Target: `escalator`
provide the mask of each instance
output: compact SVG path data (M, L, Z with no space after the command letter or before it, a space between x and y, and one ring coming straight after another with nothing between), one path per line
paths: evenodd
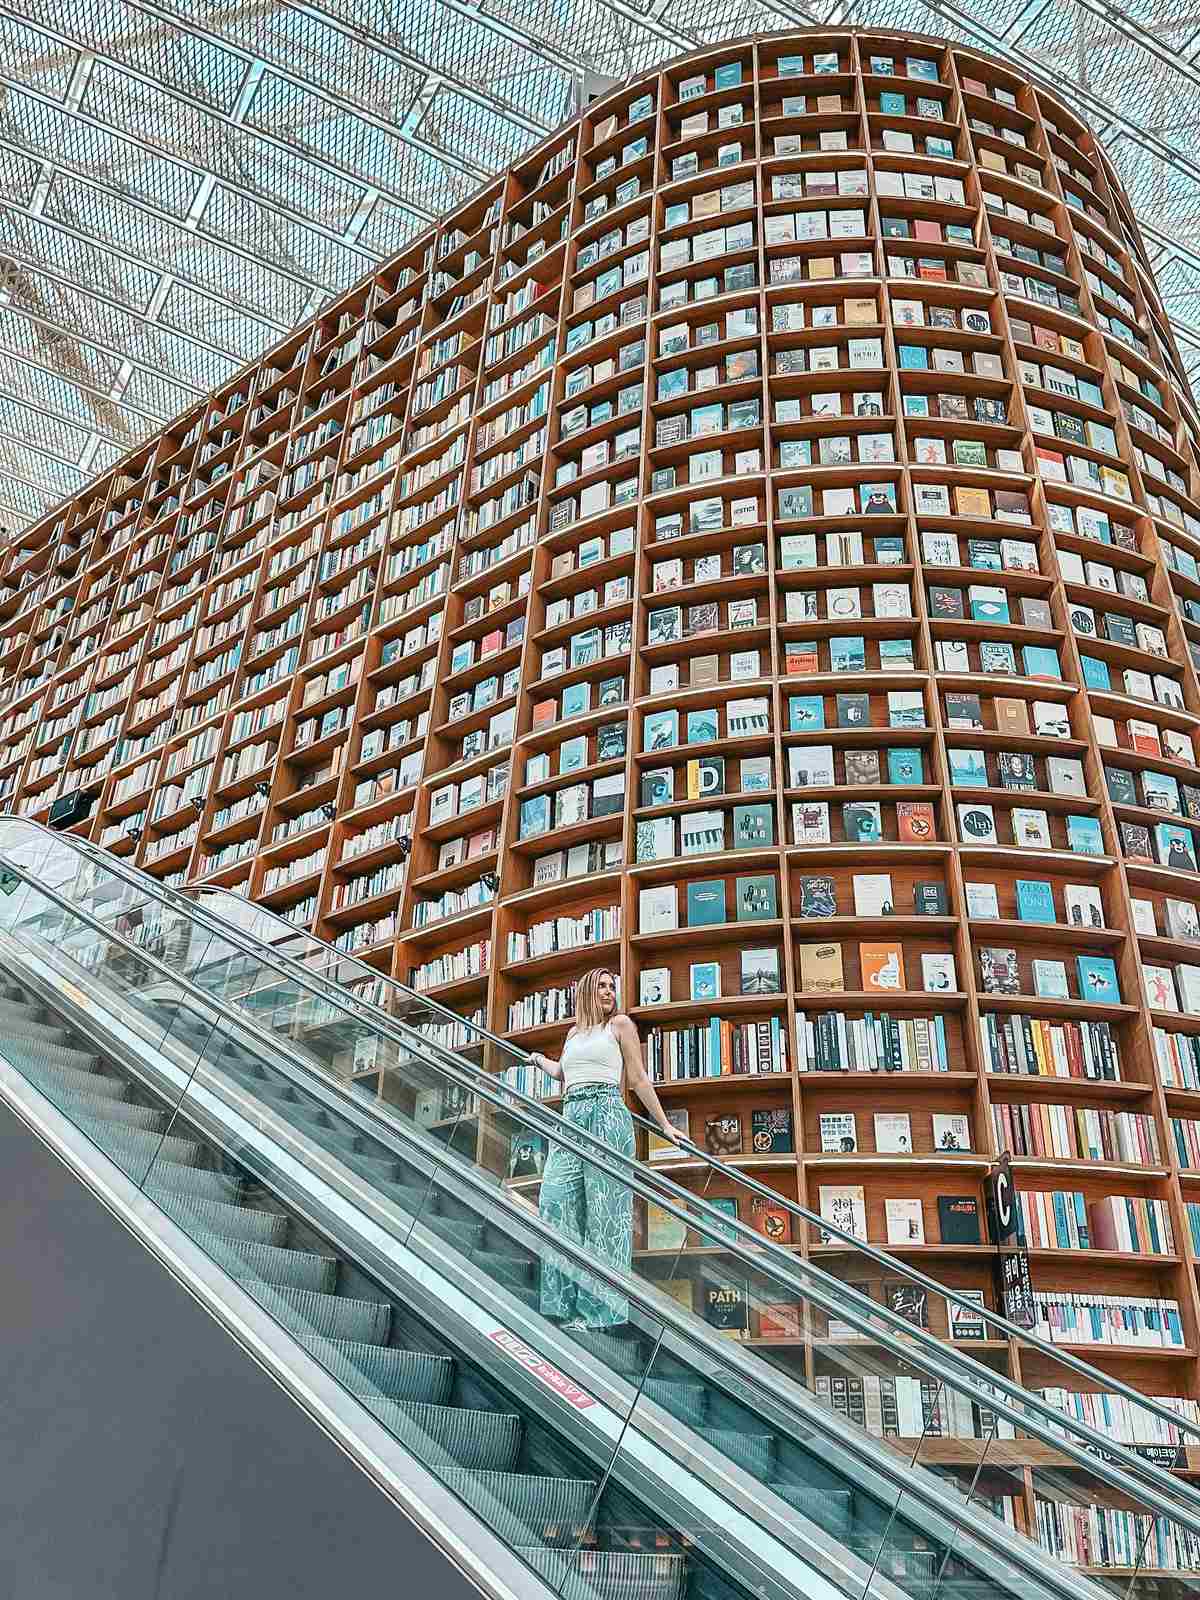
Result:
M1200 1550L1200 1496L959 1354L933 1349L841 1285L783 1253L751 1244L699 1196L637 1169L624 1178L637 1206L656 1205L677 1219L715 1284L858 1328L863 1371L896 1361L996 1419L966 1486L840 1420L761 1353L723 1337L664 1293L661 1261L621 1278L545 1230L526 1191L507 1177L516 1140L575 1135L477 1070L502 1066L502 1043L480 1035L466 1054L447 1050L442 1020L412 996L375 1011L301 960L72 841L5 817L0 833L0 1095L36 1129L66 1123L164 1219L155 1247L164 1258L184 1239L222 1270L231 1307L245 1295L269 1317L282 1369L294 1349L319 1366L346 1398L349 1436L357 1407L393 1441L398 1474L417 1462L461 1508L463 1540L479 1527L518 1558L522 1593L586 1600L733 1600L753 1595L948 1600L1090 1596L1104 1592L1090 1576L1054 1562L985 1510L977 1490L992 1441L1021 1430L1056 1450L1074 1492L1133 1509L1188 1550ZM560 1326L542 1315L542 1284L549 1271L593 1286L612 1312L605 1327ZM1200 1594L1184 1574L1156 1594Z

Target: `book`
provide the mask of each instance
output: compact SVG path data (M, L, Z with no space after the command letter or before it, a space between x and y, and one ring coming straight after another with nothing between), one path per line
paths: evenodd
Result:
M932 1130L934 1149L941 1151L969 1151L971 1147L970 1121L966 1115L934 1113L932 1117Z
M925 1244L925 1234L922 1201L918 1198L886 1198L885 1205L886 1242L891 1245Z
M959 1288L954 1290L955 1300L947 1299L947 1313L949 1337L956 1342L982 1342L988 1338L988 1327L982 1312L987 1309L983 1290Z
M704 1316L708 1323L722 1333L733 1337L744 1338L749 1330L747 1285L727 1280L714 1281L706 1276L702 1281L702 1300Z
M980 1207L978 1197L973 1195L938 1195L937 1202L940 1241L944 1244L958 1244L969 1245L981 1243Z
M678 1250L685 1242L688 1230L686 1222L652 1202L648 1202L646 1210L646 1248L650 1250Z
M747 995L776 994L781 991L780 958L778 949L772 947L763 949L743 948L740 952L740 994Z
M888 991L900 991L906 989L902 947L897 943L861 943L859 947L861 982L862 989L869 992Z
M867 1242L865 1193L862 1186L820 1185L819 1190L819 1211L823 1220L847 1234L863 1242ZM832 1235L822 1231L821 1243L832 1243Z
M837 941L812 944L798 944L796 948L801 990L813 992L837 992L845 989L841 945Z
M1079 955L1075 957L1076 970L1080 999L1093 1002L1120 1004L1121 992L1115 963L1112 958Z
M735 1114L726 1114L715 1117L707 1117L705 1123L705 1147L708 1152L723 1159L729 1156L740 1154L742 1150L742 1129L740 1117Z
M721 971L719 962L691 963L689 970L690 1000L695 1001L705 1001L721 998Z
M983 946L979 951L982 987L985 993L1003 995L1016 994L1020 992L1019 970L1016 950L1012 948Z
M886 1154L895 1153L908 1154L912 1153L912 1139L909 1113L874 1113L874 1128L875 1146L877 1153Z
M540 1178L543 1172L548 1152L546 1139L543 1135L521 1130L513 1135L509 1153L509 1179ZM438 1112L440 1117L441 1106L439 1098Z
M754 1154L774 1154L791 1153L794 1149L792 1114L789 1108L759 1108L751 1111L751 1146Z
M927 993L951 993L957 990L955 959L952 953L923 952L921 956L922 986Z
M853 1113L822 1113L819 1117L820 1148L823 1153L852 1153L858 1150L856 1120Z
M754 1230L773 1243L781 1245L791 1244L791 1213L783 1201L773 1201L764 1196L755 1195L751 1197L750 1222Z
M648 1160L654 1164L679 1160L688 1158L684 1148L673 1143L658 1132L650 1130L649 1137ZM689 1123L687 1110L683 1108L667 1110L667 1120L680 1134L685 1139L689 1137Z

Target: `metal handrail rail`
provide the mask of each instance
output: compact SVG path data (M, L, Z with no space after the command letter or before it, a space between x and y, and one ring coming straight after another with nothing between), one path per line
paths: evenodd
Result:
M816 1213L757 1180L741 1168L728 1165L689 1138L687 1148L712 1171L753 1194L788 1210L791 1215L853 1246L858 1254L890 1273L903 1276L928 1293L932 1292L981 1318L991 1328L1038 1351L1090 1383L1098 1383L1200 1441L1200 1425L1158 1404L1155 1400L1042 1337L1011 1322L1000 1313L961 1298L955 1290L926 1275L910 1263L891 1256L870 1243L846 1233ZM527 1052L481 1025L466 1021L448 1008L352 956L326 945L333 961L350 963L374 982L382 981L415 1003L476 1034L480 1041L501 1049L534 1071L540 1071ZM229 898L248 906L256 915L273 921L292 938L304 937L320 947L324 943L235 891L196 884L164 893L199 902L206 897ZM310 977L324 976L235 923L238 933ZM389 1012L330 979L325 979L345 1000L364 1011L390 1017ZM561 1119L535 1097L505 1085L505 1091L533 1110ZM654 1122L632 1110L633 1121L650 1133L657 1132ZM659 1167L647 1168L670 1190L678 1189ZM468 1062L455 1062L485 1079L491 1077ZM612 1156L607 1146L593 1140L597 1152Z
M491 1076L463 1062L381 1009L354 997L356 1005L377 1015L367 1018L377 1030L397 1043L410 1044L414 1039L423 1051L449 1057L437 1067L460 1084L510 1114L515 1114L511 1102L515 1099L538 1130L561 1142L573 1141L587 1145L610 1166L625 1167L624 1182L641 1197L661 1204L668 1192L677 1203L666 1208L679 1219L698 1227L693 1213L699 1210L711 1228L727 1239L732 1229L751 1242L749 1248L732 1250L760 1274L769 1256L773 1277L789 1289L820 1301L824 1310L836 1310L839 1316L858 1325L868 1336L878 1338L881 1320L901 1336L902 1346L894 1352L912 1364L915 1348L923 1351L940 1377L950 1365L967 1389L982 1383L988 1392L979 1399L992 1410L1008 1408L997 1404L997 1390L1010 1396L1020 1407L1033 1408L1035 1416L1049 1419L1046 1431L1024 1411L1006 1413L1013 1423L1073 1457L1094 1472L1096 1450L1108 1465L1115 1455L1128 1461L1128 1467L1115 1469L1123 1478L1128 1470L1135 1477L1144 1477L1157 1488L1136 1491L1155 1500L1161 1514L1178 1517L1199 1534L1200 1526L1176 1503L1180 1498L1194 1501L1200 1508L1200 1493L1079 1420L1053 1407L1001 1375L988 1372L985 1378L977 1363L889 1309L866 1299L841 1281L758 1235L739 1221L715 1210L700 1196L667 1180L655 1191L647 1187L644 1176L647 1169L558 1117L535 1099L508 1088L493 1089ZM327 980L328 989L314 990L311 970L209 912L200 918L210 931L236 944L236 935L262 948L242 952L265 964L271 962L297 968L293 981L349 1012L345 991ZM143 895L167 904L178 898L184 913L194 918L196 910L188 896L166 888L148 875L130 869L84 841L70 837L71 845ZM888 1270L902 1274L939 1295L955 1299L953 1292L803 1208L789 1202L790 1209L827 1233L838 1237ZM1057 1361L1076 1366L1086 1377L1119 1391L1176 1426L1188 1426L1183 1419L1140 1393L1109 1380L1107 1375L1074 1360L1045 1341L1031 1340ZM782 1198L775 1192L714 1160L710 1164L777 1202ZM207 1006L214 1006L213 998L164 967L162 971L174 981L189 989ZM1062 1439L1063 1431L1086 1440L1082 1457ZM7 818L57 841L64 838L24 819ZM70 903L51 896L112 937L111 931ZM423 1005L423 997L396 984L404 993ZM487 1036L499 1046L510 1051L506 1042L494 1035ZM276 1048L280 1047L276 1036L265 1032L264 1037ZM358 963L373 979L381 976L363 963ZM1016 1337L1030 1339L1026 1332L1011 1325ZM824 1290L809 1281L814 1275L824 1281ZM153 961L139 946L130 944L130 949ZM859 1301L864 1309L857 1315L848 1315ZM277 919L293 936L299 931ZM1170 1499L1160 1495L1162 1486L1170 1491ZM979 1309L969 1302L960 1302L976 1313ZM676 1209L680 1200L688 1209L685 1213ZM461 1022L451 1011L445 1013L452 1021ZM628 1295L628 1287L623 1279L621 1293ZM262 909L244 900L258 914ZM588 1261L589 1271L598 1264Z
M760 1372L732 1361L724 1344L701 1325L699 1331L688 1324L695 1322L673 1305L667 1308L667 1317L657 1307L647 1307L642 1285L636 1277L618 1277L601 1261L583 1254L534 1216L522 1217L525 1223L549 1239L556 1253L574 1258L588 1273L604 1279L624 1297L635 1302L653 1321L662 1324L669 1321L674 1332L735 1374L739 1382L767 1392L770 1399L778 1399L770 1384L779 1375L770 1367ZM991 1375L983 1380L985 1392L974 1396L991 1410L1061 1451L1115 1490L1147 1505L1155 1513L1182 1523L1193 1534L1200 1538L1200 1521L1168 1503L1152 1489L1148 1490L1108 1457L1111 1451L1101 1436L1095 1436L1103 1452L1098 1461L1091 1449L1062 1441L1057 1426L1047 1427L1008 1406L994 1391L999 1388L1021 1394L1015 1387ZM163 976L173 987L186 993L204 1009L220 1013L224 1009L219 1002L122 934L117 934L93 914L32 877L25 867L9 863L6 870L52 903ZM989 1518L979 1525L978 1514L955 1498L943 1498L935 1485L922 1481L919 1489L910 1484L908 1491L939 1515L970 1519L974 1536L993 1546L1002 1546L1011 1557L1014 1545L1021 1562L1035 1565L1039 1576L1045 1578L1044 1553L1035 1542L1005 1524ZM881 1316L901 1332L905 1343L890 1348L907 1363L914 1364L909 1336L918 1331L904 1319L867 1301L865 1315L846 1303L846 1288L830 1278L833 1295L807 1290L823 1309L835 1311L882 1344L876 1320ZM268 1050L308 1068L309 1064L280 1038L237 1013L230 1020L246 1034L261 1040ZM958 1374L962 1387L971 1392L980 1381L975 1372L962 1370ZM786 1253L768 1241L762 1241L772 1256L783 1256L785 1266L792 1265ZM667 1210L693 1227L696 1221L668 1202ZM952 1365L960 1369L975 1368L976 1363L959 1359L956 1352ZM715 1221L727 1231L731 1220L714 1212ZM773 1274L788 1287L793 1288L786 1272ZM1038 1410L1055 1419L1058 1414L1038 1402ZM638 1184L630 1184L648 1199L651 1193ZM893 1478L902 1463L890 1463ZM935 1341L924 1335L923 1340L940 1348ZM478 1173L469 1168L469 1175L478 1180ZM687 1191L680 1191L685 1198L694 1199ZM225 933L218 920L217 934ZM755 1260L755 1265L761 1272L763 1263ZM118 875L129 882L128 872ZM1064 1572L1074 1575L1068 1564ZM135 878L133 887L143 887ZM416 1043L425 1044L418 1034Z
M1094 1580L1066 1563L1052 1562L1047 1570L1045 1553L1035 1541L997 1518L984 1515L966 1499L944 1493L938 1479L923 1472L914 1479L910 1470L917 1462L889 1461L885 1453L871 1464L894 1482L903 1480L893 1516L907 1493L925 1509L959 1527L967 1522L972 1537L993 1555L1000 1554L1020 1568L1025 1566L1042 1582L1049 1581L1061 1593L1079 1596L1095 1594ZM770 1368L761 1373L734 1362L721 1338L671 1303L664 1312L652 1307L648 1315L662 1327L666 1326L714 1362L734 1373L738 1383L766 1393L770 1409L777 1409L780 1393L771 1385L780 1375ZM47 899L158 972L211 1011L228 1010L203 991L172 972L163 962L51 888L32 879L23 867L9 865L7 870ZM1127 1479L1121 1469L1104 1460L1105 1472L1099 1471L1091 1452L1063 1444L1055 1435L1047 1436L1035 1423L1030 1431L1059 1448L1119 1492L1135 1498L1169 1520L1175 1518L1200 1538L1200 1523L1159 1502L1159 1497ZM591 1275L604 1278L626 1298L645 1304L637 1278L618 1278L601 1262L582 1253L535 1217L523 1219L551 1239L555 1253L574 1257ZM269 1051L304 1066L310 1066L280 1038L235 1014L229 1019L248 1036L261 1039ZM1027 1420L989 1392L983 1399L989 1409L1022 1427ZM868 1332L868 1322L836 1300L829 1305ZM871 1438L865 1431L853 1446L858 1454ZM478 1182L480 1173L470 1168L465 1175ZM910 1330L905 1319L890 1317Z

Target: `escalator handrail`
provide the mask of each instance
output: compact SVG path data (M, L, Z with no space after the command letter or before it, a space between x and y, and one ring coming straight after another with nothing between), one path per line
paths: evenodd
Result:
M954 1290L924 1274L911 1263L894 1258L869 1242L847 1234L806 1207L766 1185L741 1168L730 1166L690 1139L686 1142L689 1155L703 1163L711 1172L774 1205L780 1205L801 1221L854 1246L856 1254L891 1274L902 1276L923 1290L935 1294L984 1319L988 1327L1031 1348L1082 1378L1128 1400L1200 1442L1200 1424L1159 1405L1157 1401L1029 1330L1017 1326L1000 1313L961 1298ZM352 956L327 946L334 961L350 963L374 982L382 981L405 997L442 1015L449 1023L462 1027L538 1071L528 1053L478 1024L469 1023L445 1007ZM326 981L347 1006L392 1020L390 1012L317 972L235 922L236 932L307 978ZM323 942L236 892L197 884L166 892L197 903L206 898L228 898L246 905L257 915L275 921L291 938L304 937L319 946ZM561 1122L561 1117L537 1098L507 1085L503 1089L532 1111ZM670 1167L646 1167L669 1191L679 1189L666 1175ZM655 1123L631 1110L634 1123L650 1133L657 1132ZM487 1081L493 1076L457 1059L454 1064ZM611 1152L579 1129L600 1155L611 1157ZM440 1051L447 1048L431 1041Z
M1073 1567L1055 1562L1047 1571L1042 1547L1011 1526L986 1515L955 1496L946 1496L938 1480L923 1472L915 1479L907 1473L901 1457L892 1462L886 1454L875 1456L875 1470L882 1462L893 1481L903 1479L903 1492L935 1516L966 1527L983 1548L1012 1562L1018 1569L1029 1567L1063 1594L1078 1595ZM646 1308L639 1279L618 1278L599 1261L586 1256L535 1217L525 1217L535 1231L548 1235L557 1254L570 1256L591 1275L604 1278L625 1297L639 1303L656 1323L669 1323L673 1332L719 1367L730 1371L739 1387L763 1392L777 1408L781 1393L771 1382L780 1376L769 1368L761 1372L735 1362L721 1337L671 1303L665 1318L657 1308ZM227 1011L214 998L171 971L166 964L35 878L24 867L9 864L7 870L47 900L167 979L173 988L186 993L209 1013ZM1133 1482L1120 1468L1104 1460L1102 1472L1091 1452L1065 1445L1056 1435L1045 1439L1072 1457L1077 1463L1167 1519L1181 1522L1200 1538L1200 1525ZM309 1065L276 1036L234 1013L229 1020L246 1035L262 1042L268 1055L274 1054L303 1067ZM1029 1423L989 1392L982 1402L1020 1428ZM856 1432L856 1451L874 1447L871 1434ZM821 1409L821 1425L836 1426L836 1418ZM464 1174L478 1186L481 1174L473 1167ZM503 1193L488 1189L485 1198L495 1201ZM412 1142L405 1130L395 1131ZM1035 1422L1033 1435L1042 1436Z
M987 1394L977 1396L980 1403L996 1410L998 1390L1008 1394L1023 1408L1031 1408L1049 1423L1045 1442L1069 1451L1061 1436L1064 1431L1085 1439L1086 1465L1095 1471L1095 1451L1100 1450L1107 1462L1115 1454L1128 1461L1136 1477L1146 1477L1156 1488L1166 1487L1177 1502L1181 1491L1200 1506L1200 1493L1085 1424L1000 1375L985 1371L971 1358L878 1303L870 1301L844 1283L712 1207L698 1195L667 1180L656 1191L645 1185L645 1168L563 1120L539 1102L506 1087L494 1088L492 1076L460 1061L394 1017L367 1002L357 1002L373 1014L368 1020L393 1041L411 1048L415 1041L423 1057L432 1049L450 1058L436 1067L464 1087L514 1116L509 1097L524 1102L525 1120L534 1122L538 1131L562 1142L571 1137L592 1148L602 1161L625 1168L624 1182L644 1199L660 1204L669 1197L663 1189L689 1209L682 1211L669 1202L665 1208L679 1220L697 1226L693 1213L698 1209L726 1240L732 1228L752 1243L742 1248L730 1242L725 1247L759 1275L770 1260L771 1273L783 1286L818 1302L856 1325L870 1337L889 1344L893 1354L913 1364L915 1349L922 1349L937 1376L944 1376L948 1363L966 1388L986 1384ZM329 984L334 993L313 989L309 969L273 949L210 912L199 918L212 932L236 944L233 933L261 948L243 952L262 963L296 967L295 979L320 999L348 1009L340 986ZM187 896L176 896L148 875L126 867L114 871L108 854L73 838L70 843L138 892L168 905L174 897L182 901L181 913L196 919L196 908ZM890 1271L899 1271L936 1294L953 1298L952 1291L905 1266L795 1205L791 1209L827 1233L834 1234ZM160 968L170 981L189 990L203 1006L219 1010L219 1002L164 966L137 944L129 943L130 952ZM111 938L119 937L83 910L38 883L34 887ZM1135 1390L1126 1389L1130 1399L1179 1427L1185 1426L1185 1420ZM1088 1378L1115 1391L1120 1387L1105 1375L1081 1362L1076 1364ZM1015 1425L1038 1434L1037 1423L1023 1410L1008 1417ZM886 1321L903 1342L898 1345L880 1338L880 1320ZM18 821L60 843L63 837L22 819L3 818L5 822ZM1060 1362L1071 1360L1055 1346L1040 1342L1045 1352ZM286 1043L270 1032L261 1033L270 1047L280 1051ZM748 1184L777 1201L780 1196L750 1179ZM714 1166L741 1181L743 1174L713 1161ZM1185 1515L1169 1502L1159 1507L1168 1515ZM256 1035L261 1031L239 1013L238 1021ZM613 1283L628 1298L628 1281L640 1282L635 1278ZM815 1276L822 1280L824 1293L809 1280ZM648 1309L647 1313L661 1320L661 1311ZM859 1301L865 1309L858 1315L853 1314ZM595 1271L598 1264L588 1259L588 1270ZM1029 1338L1023 1330L1013 1328L1018 1337ZM362 1110L365 1104L356 1098L353 1103ZM298 1057L301 1065L310 1068L311 1064Z
M1072 1583L1074 1568L1053 1561L1047 1571L1045 1553L1037 1543L1005 1523L981 1515L968 1502L944 1495L936 1478L926 1483L927 1473L906 1477L902 1458L891 1462L885 1455L876 1457L876 1468L882 1460L893 1480L904 1477L904 1491L927 1511L962 1525L965 1520L974 1539L1020 1568L1029 1566L1063 1593L1078 1593ZM1200 1537L1200 1522L1139 1483L1109 1459L1110 1447L1097 1435L1104 1453L1098 1461L1092 1451L1062 1441L1057 1428L1050 1433L1004 1403L990 1386L980 1403L1059 1450L1114 1489L1133 1498L1142 1507L1185 1526L1195 1536ZM738 1385L766 1391L769 1399L777 1404L781 1393L770 1381L780 1376L768 1367L759 1373L755 1365L735 1362L719 1336L672 1304L665 1315L654 1307L646 1313L657 1323L669 1323L673 1331L719 1366L732 1372ZM166 978L176 990L184 991L207 1011L219 1014L228 1009L124 936L116 934L98 918L32 878L24 866L13 867L7 869L55 905ZM557 1254L571 1256L590 1273L611 1283L621 1294L646 1309L639 1279L615 1277L602 1263L582 1253L532 1216L523 1218L536 1232L548 1235ZM304 1066L309 1065L280 1038L234 1012L230 1020L248 1036L262 1041L267 1052ZM864 1431L859 1439L856 1430L857 1450L869 1445L872 1437ZM464 1174L478 1186L480 1173L472 1167ZM911 1364L911 1349L896 1351ZM503 1193L488 1189L487 1198L494 1201ZM836 1419L831 1413L821 1421L835 1427ZM947 1353L937 1346L943 1360Z

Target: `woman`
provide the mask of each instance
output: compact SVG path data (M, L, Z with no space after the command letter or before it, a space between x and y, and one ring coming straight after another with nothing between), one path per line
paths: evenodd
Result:
M634 1150L633 1123L622 1094L624 1076L666 1138L678 1145L680 1135L669 1123L645 1069L638 1033L628 1016L616 1012L616 977L604 967L589 971L576 986L576 1021L566 1038L560 1062L535 1051L533 1063L564 1084L563 1118L630 1158ZM630 1269L632 1255L632 1193L625 1183L607 1173L600 1158L582 1158L569 1148L554 1146L542 1174L539 1209L541 1216L586 1253L595 1255L622 1274ZM562 1258L548 1257L542 1267L541 1312L571 1328L606 1328L626 1323L629 1313L626 1299Z

